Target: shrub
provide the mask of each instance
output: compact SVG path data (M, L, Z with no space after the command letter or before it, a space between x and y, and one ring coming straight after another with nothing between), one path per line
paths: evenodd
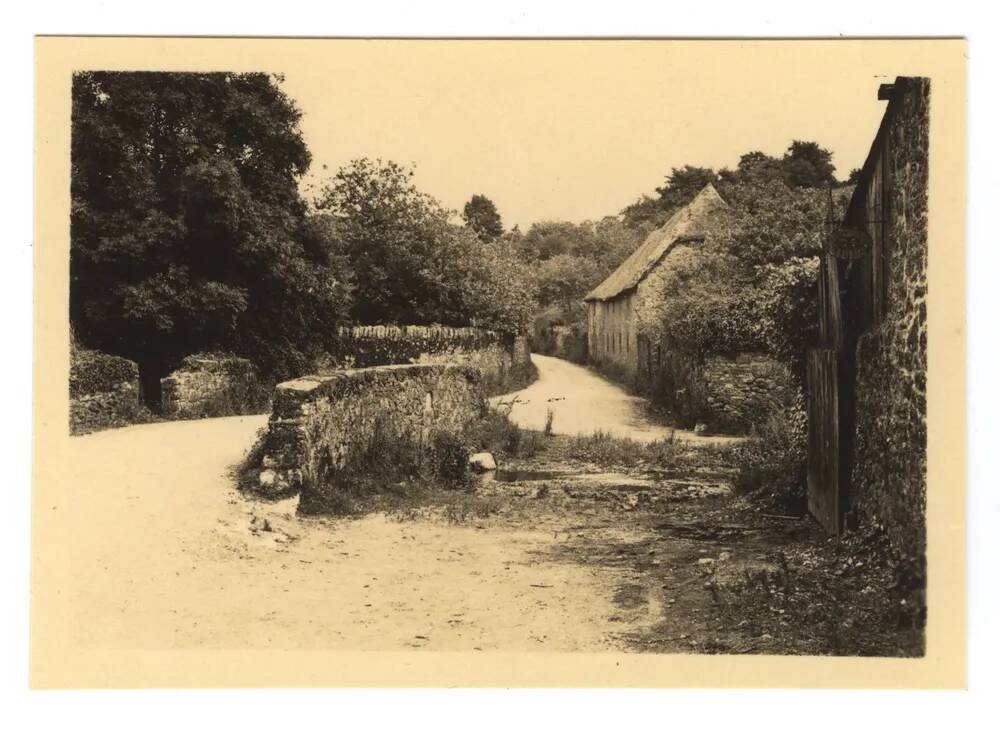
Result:
M462 486L468 481L469 471L468 467L469 449L462 434L443 429L437 429L430 434L430 453L427 465L428 475L448 486Z
M465 429L464 438L469 447L476 451L488 451L494 453L502 452L513 456L518 452L522 436L522 432L506 415L489 409L481 418L470 423Z
M736 485L739 490L753 492L790 512L800 513L804 512L806 493L807 444L807 416L800 400L792 406L771 414L764 422L754 427L749 439L735 450L736 464L739 470Z
M123 384L138 381L138 365L133 361L120 357L103 353L95 350L84 349L74 345L71 350L70 387L70 396L75 397L113 391Z

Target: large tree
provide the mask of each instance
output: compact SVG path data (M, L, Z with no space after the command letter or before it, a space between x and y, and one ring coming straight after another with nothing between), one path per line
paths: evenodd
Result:
M348 276L327 223L310 218L297 186L311 160L299 129L300 112L280 88L281 78L261 73L187 73L85 72L74 75L72 91L71 321L83 344L137 360L148 398L156 398L159 379L188 352L225 347L249 355L265 369L282 376L305 365L310 349L345 316L350 292Z
M817 142L794 140L783 157L783 167L785 171L785 180L791 187L822 187L836 183L834 175L835 167L832 161L832 152L821 147Z
M484 195L476 194L464 205L462 217L468 227L473 230L479 238L485 242L496 240L502 235L504 231L501 217L494 202Z

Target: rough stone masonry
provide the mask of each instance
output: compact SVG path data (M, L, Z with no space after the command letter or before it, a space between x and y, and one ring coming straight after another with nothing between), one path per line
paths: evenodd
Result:
M412 364L341 370L324 375L313 375L278 384L274 393L272 413L263 440L263 457L257 492L271 498L321 491L337 481L338 473L364 467L363 459L379 428L388 428L396 435L407 439L418 448L427 448L432 432L443 431L457 434L471 421L481 416L484 408L480 373L474 367L450 364Z

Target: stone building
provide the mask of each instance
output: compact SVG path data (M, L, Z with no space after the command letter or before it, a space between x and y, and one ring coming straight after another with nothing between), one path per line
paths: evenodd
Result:
M650 365L650 359L655 355L638 331L637 312L642 301L653 293L645 283L647 278L655 269L666 264L670 254L681 246L694 245L704 241L728 210L728 206L712 185L708 184L688 205L678 211L660 228L652 232L638 249L607 278L585 297L588 311L588 359L593 364L616 369L629 378L640 376Z
M925 547L926 464L927 278L927 201L930 80L902 77L879 89L878 97L889 102L842 224L833 228L820 262L820 339L809 354L808 371L810 432L809 497L811 511L833 533L859 522L882 527L899 554L920 561Z

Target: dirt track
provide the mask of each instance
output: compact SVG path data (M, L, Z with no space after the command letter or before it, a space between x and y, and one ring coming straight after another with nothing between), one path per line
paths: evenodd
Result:
M64 548L73 556L72 577L62 592L72 610L77 642L88 647L171 648L195 647L248 648L252 647L475 650L586 650L621 649L615 634L633 631L658 619L656 602L624 605L619 591L630 565L599 565L565 558L574 520L565 514L526 527L471 518L466 525L431 515L392 519L379 514L356 520L303 520L294 515L294 502L269 504L244 500L234 489L227 472L250 444L264 417L242 417L136 426L73 439L74 461L78 464L76 485L56 518L63 522Z
M566 435L590 435L597 431L644 442L670 437L701 443L726 443L738 440L733 438L697 436L692 432L652 423L645 413L643 399L629 394L623 389L583 367L558 358L533 354L532 359L538 370L538 380L524 390L492 399L493 404L514 403L510 408L510 419L522 428L541 431L545 426L548 410L552 411L552 432Z

